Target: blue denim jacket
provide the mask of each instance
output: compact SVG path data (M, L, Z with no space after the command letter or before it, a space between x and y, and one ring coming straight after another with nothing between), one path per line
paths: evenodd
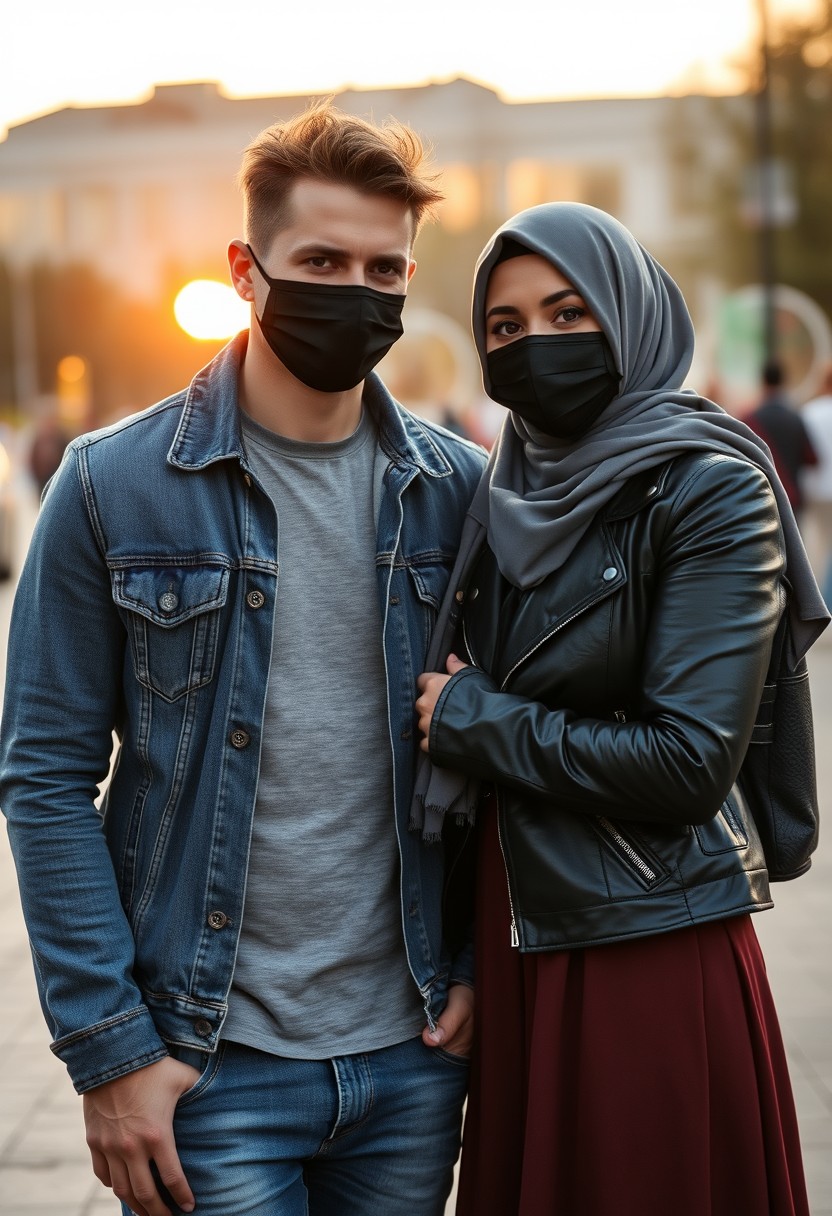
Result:
M7 687L0 743L0 800L8 821L43 1008L54 1042L80 1092L165 1056L167 1042L214 1050L225 1015L243 909L277 587L277 524L275 510L248 467L238 428L237 378L247 336L241 334L196 376L188 389L117 425L74 440L44 500L16 598L10 636ZM377 568L387 674L397 836L400 847L402 920L409 963L431 1021L444 1007L450 971L440 923L444 869L443 852L407 829L416 753L415 685L458 542L462 521L484 463L483 451L403 411L373 374L365 384L365 403L376 419L386 463L378 515ZM95 807L97 787L107 776L114 731L121 745L100 814ZM326 604L308 606L326 628Z

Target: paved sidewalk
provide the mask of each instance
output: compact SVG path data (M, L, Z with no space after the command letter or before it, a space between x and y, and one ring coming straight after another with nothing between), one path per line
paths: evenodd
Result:
M48 1036L35 993L31 961L18 901L16 882L4 825L0 828L0 889L4 910L0 955L0 1216L119 1216L121 1206L93 1177L84 1140L80 1101L73 1091L64 1068L49 1051ZM775 887L776 909L754 918L767 960L787 1045L800 1120L813 1216L832 1216L832 952L829 939L832 926L832 639L820 642L811 655L822 809L826 816L826 831L812 871L798 882ZM11 588L0 589L0 648L3 652Z

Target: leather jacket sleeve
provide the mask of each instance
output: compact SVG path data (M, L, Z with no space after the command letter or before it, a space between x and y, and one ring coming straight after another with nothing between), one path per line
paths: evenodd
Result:
M775 501L766 477L755 467L732 460L698 466L668 505L665 525L654 554L654 592L649 614L637 632L640 676L629 697L628 721L615 720L616 706L599 703L597 716L578 715L567 705L557 708L499 689L487 673L470 666L446 684L434 713L430 735L432 760L522 791L559 809L626 819L703 824L716 814L735 780L747 748L766 673L773 636L782 608L783 544ZM570 658L569 630L580 629L580 615L556 636L566 664ZM612 638L609 662L617 662Z

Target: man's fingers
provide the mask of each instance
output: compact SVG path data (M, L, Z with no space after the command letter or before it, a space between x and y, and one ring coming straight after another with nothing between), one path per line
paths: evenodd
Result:
M101 1152L90 1147L93 1170L96 1177L101 1181L104 1186L112 1188L112 1180L109 1165L106 1156Z
M183 1211L188 1212L193 1211L195 1204L195 1200L184 1173L177 1153L171 1142L170 1147L166 1147L155 1154L155 1163L160 1179L176 1203Z
M149 1167L149 1162L143 1159L138 1159L130 1166L129 1183L133 1198L126 1197L125 1201L140 1216L172 1216L172 1213L161 1197L154 1177ZM134 1207L134 1202L139 1205Z
M126 1164L121 1161L111 1161L108 1168L112 1179L112 1187L114 1195L124 1203L138 1216L149 1216L149 1214L133 1191Z

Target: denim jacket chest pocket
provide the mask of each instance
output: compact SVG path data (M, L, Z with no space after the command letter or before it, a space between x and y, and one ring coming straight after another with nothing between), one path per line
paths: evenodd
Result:
M215 566L148 565L114 570L112 574L113 597L117 605L124 610L129 633L135 674L138 681L170 703L211 681L216 658L220 611L226 602L229 576L227 568Z
M424 653L427 649L440 606L449 581L453 560L432 557L428 560L411 560L408 564L408 571L419 607L422 629L421 641Z

